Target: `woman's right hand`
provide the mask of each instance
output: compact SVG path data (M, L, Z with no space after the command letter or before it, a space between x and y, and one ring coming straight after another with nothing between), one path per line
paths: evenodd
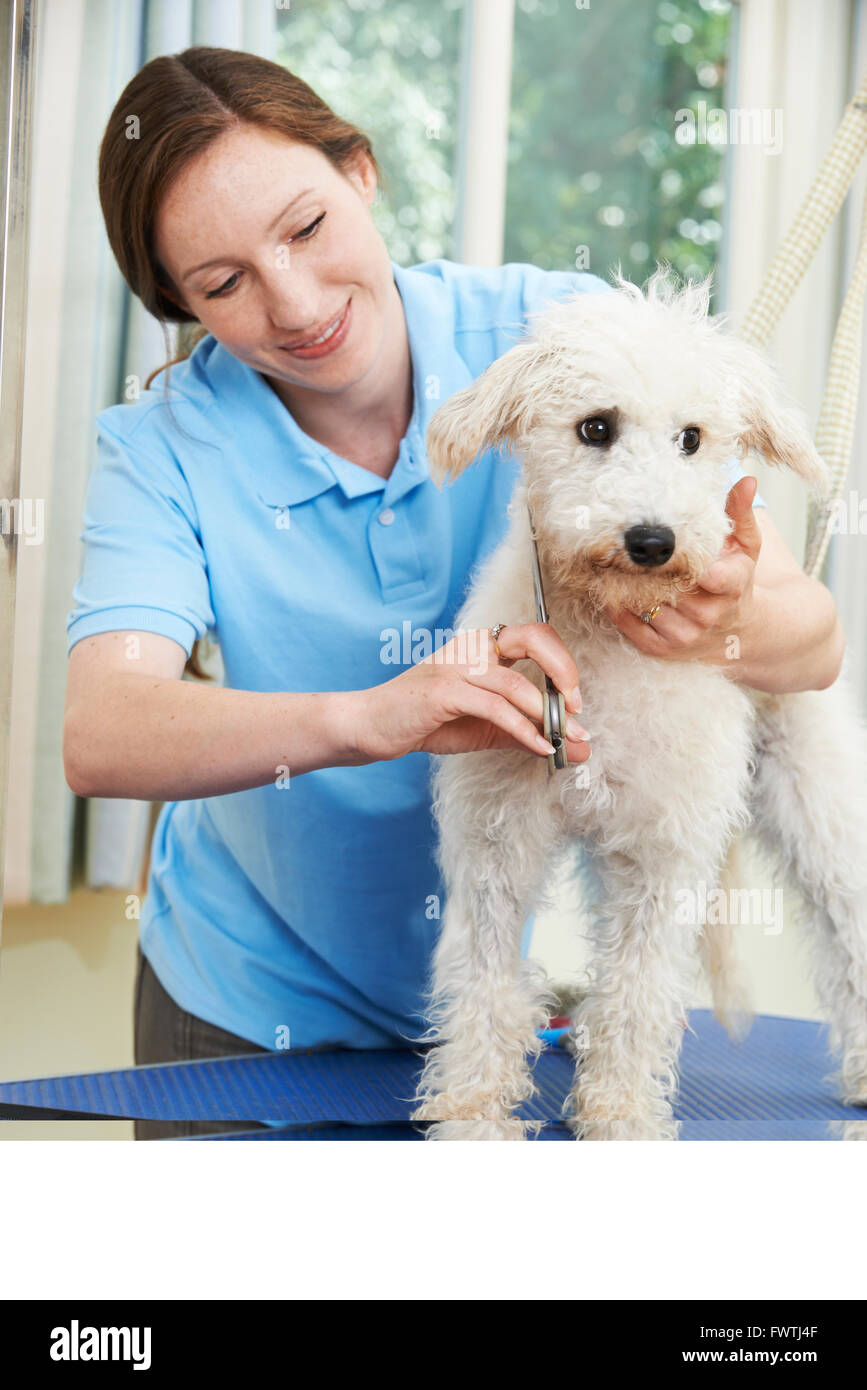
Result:
M392 760L413 751L448 754L503 748L525 748L540 757L555 751L541 734L544 710L542 693L525 675L509 669L514 661L532 658L564 694L567 711L578 712L581 707L578 669L564 644L550 624L534 623L503 626L498 638L499 660L490 629L460 632L429 657L381 685L358 692L356 743L366 761ZM590 755L587 732L572 718L567 726L567 756L569 763L583 763Z

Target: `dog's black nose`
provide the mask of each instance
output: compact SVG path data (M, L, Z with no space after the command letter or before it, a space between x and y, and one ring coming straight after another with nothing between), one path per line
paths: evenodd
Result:
M634 525L626 531L624 537L627 553L636 564L647 567L663 565L675 551L675 534L671 528L664 526L656 526Z

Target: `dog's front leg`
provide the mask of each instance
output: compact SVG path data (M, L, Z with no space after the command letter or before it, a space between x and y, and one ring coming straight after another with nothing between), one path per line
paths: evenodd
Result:
M617 853L600 866L605 889L605 906L598 911L594 932L596 951L593 963L594 983L587 997L579 1006L573 1018L578 1063L575 1084L566 1105L567 1119L577 1138L592 1140L641 1139L676 1140L679 1127L673 1116L672 1104L677 1084L677 1065L687 1007L696 974L696 939L700 923L678 921L677 890L701 877L695 866L668 860L664 877Z
M535 1031L545 1027L549 1014L544 1001L544 976L533 962L520 959L520 934L530 907L501 882L495 887L483 887L489 867L498 879L505 867L490 860L480 871L480 885L450 895L444 914L442 932L435 954L429 1017L434 1021L428 1036L437 1040L424 1059L414 1120L434 1122L426 1133L430 1139L524 1139L527 1124L511 1112L533 1092L528 1060L542 1048Z
M510 794L507 788L494 797L471 796L466 775L462 780L453 766L439 782L440 856L448 892L440 938L434 953L428 1012L431 1027L425 1039L436 1043L426 1055L412 1119L429 1122L428 1139L523 1139L530 1125L511 1112L534 1091L529 1062L542 1048L536 1031L545 1027L554 998L546 993L544 970L520 955L522 925L536 903L554 829L543 804L528 805L528 791L515 798L513 814L501 814Z

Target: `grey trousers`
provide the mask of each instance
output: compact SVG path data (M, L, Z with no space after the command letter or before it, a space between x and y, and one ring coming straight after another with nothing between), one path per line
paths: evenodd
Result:
M201 1019L179 1007L163 987L138 945L134 1000L134 1056L136 1066L262 1052L267 1050ZM268 1128L256 1122L202 1121L168 1121L134 1120L135 1140L189 1137L196 1134L245 1131Z

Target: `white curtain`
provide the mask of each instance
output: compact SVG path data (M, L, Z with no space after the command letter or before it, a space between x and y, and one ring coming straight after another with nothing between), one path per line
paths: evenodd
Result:
M65 623L81 561L80 531L88 476L95 460L95 415L122 399L121 382L132 372L142 381L167 358L162 332L125 286L107 243L97 192L98 147L111 109L129 79L148 59L199 44L239 49L275 58L276 6L257 0L42 0L37 18L28 318L21 484L22 497L42 500L44 535L41 544L19 544L5 878L5 904L65 901L72 880L76 829L83 830L83 877L89 886L139 887L155 809L152 803L114 799L82 802L82 819L63 775L62 740L67 660Z

